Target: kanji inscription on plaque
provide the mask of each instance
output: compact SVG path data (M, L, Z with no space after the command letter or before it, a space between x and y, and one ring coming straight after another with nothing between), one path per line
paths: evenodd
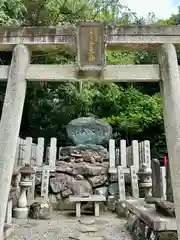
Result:
M78 32L77 39L77 47L78 55L77 53L78 60L77 58L78 65L80 69L86 67L94 67L92 66L98 67L102 67L104 64L104 26L102 23L94 22L96 23L88 22L82 22L84 23L79 23L79 25L77 25Z

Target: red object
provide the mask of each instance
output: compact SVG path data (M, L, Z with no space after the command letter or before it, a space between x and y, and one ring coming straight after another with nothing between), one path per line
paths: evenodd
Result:
M164 164L165 168L167 164L167 159L165 155L164 157Z

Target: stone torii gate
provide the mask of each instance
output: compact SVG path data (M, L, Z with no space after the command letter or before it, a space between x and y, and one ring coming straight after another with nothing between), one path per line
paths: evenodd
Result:
M75 27L70 26L64 27L13 27L0 29L0 51L13 51L13 54L10 66L0 66L0 81L7 81L7 86L0 124L0 229L0 239L3 239L3 228L8 197L16 150L24 103L26 91L26 81L48 81L52 82L59 81L86 81L91 77L92 81L105 82L160 82L162 91L165 128L169 156L176 213L178 235L180 238L180 77L178 64L177 60L176 49L180 47L180 26L113 26L105 26L100 23L88 22L86 23L80 23ZM120 47L145 49L152 48L157 52L159 65L105 65L105 48L116 49ZM31 65L30 60L31 52L36 51L57 51L63 47L68 47L77 52L77 65Z

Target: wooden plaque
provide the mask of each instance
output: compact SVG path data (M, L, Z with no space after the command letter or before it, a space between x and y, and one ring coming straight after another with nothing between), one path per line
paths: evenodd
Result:
M87 67L88 68L95 68L99 67L100 68L104 66L104 24L96 22L82 22L77 25L77 63L79 68L83 70L83 69Z

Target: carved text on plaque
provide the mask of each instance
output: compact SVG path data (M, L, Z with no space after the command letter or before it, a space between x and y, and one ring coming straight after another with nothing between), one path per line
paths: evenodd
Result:
M98 67L96 66L100 67L104 65L104 27L102 24L98 23L80 23L78 30L77 44L77 48L78 54L77 53L78 59L78 66L81 68L89 66L94 67L92 66Z

